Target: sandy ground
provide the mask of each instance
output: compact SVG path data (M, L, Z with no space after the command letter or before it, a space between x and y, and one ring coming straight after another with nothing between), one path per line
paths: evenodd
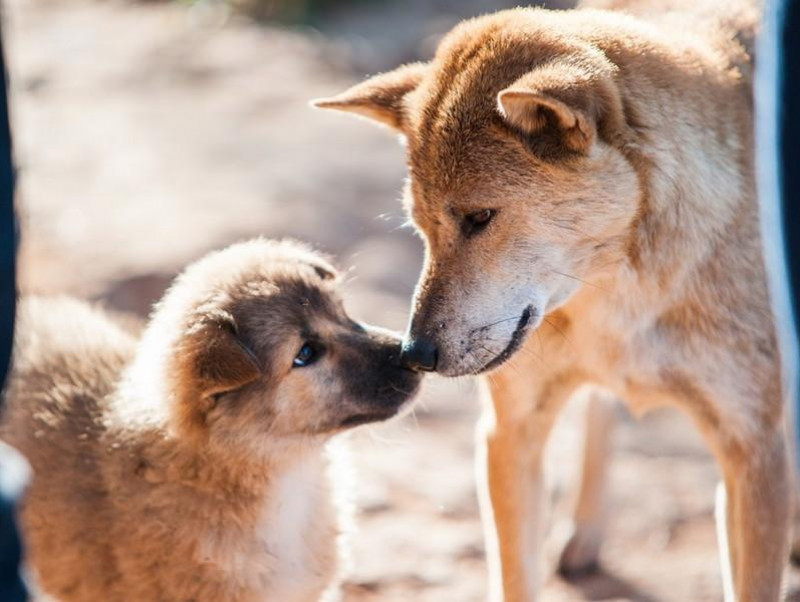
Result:
M334 14L316 31L260 26L225 17L215 5L94 3L77 0L9 0L4 9L20 182L19 208L23 225L21 272L24 292L64 292L102 301L115 308L144 314L178 268L209 249L250 236L293 236L313 241L348 269L347 298L353 314L401 330L421 259L421 244L405 224L398 199L404 173L403 152L390 135L358 120L309 110L307 99L336 92L365 74L428 54L438 34L464 15L487 7L485 2L411 2ZM384 427L364 430L353 438L358 472L359 530L354 539L354 571L346 587L347 601L484 601L485 571L472 465L474 424L479 411L475 383L431 379L414 414ZM544 600L706 601L722 599L711 510L717 471L688 422L674 413L657 413L635 422L620 408L610 489L608 536L600 574L572 582L548 576ZM548 557L551 566L580 448L578 407L570 407L549 448L548 468L554 505Z

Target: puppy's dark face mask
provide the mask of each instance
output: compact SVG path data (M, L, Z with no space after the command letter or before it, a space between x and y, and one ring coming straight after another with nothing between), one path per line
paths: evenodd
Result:
M210 437L223 444L251 448L290 438L332 434L358 425L390 418L417 392L420 376L400 366L401 339L394 334L353 321L346 313L336 292L336 277L331 267L318 260L273 262L269 268L260 265L254 272L245 272L223 291L215 291L213 298L202 307L203 319L193 327L195 343L190 362L191 380L197 384L195 393L183 402L195 405L194 422Z

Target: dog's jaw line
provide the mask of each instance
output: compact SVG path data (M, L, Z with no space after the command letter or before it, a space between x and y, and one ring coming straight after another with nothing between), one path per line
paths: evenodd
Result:
M528 328L534 318L538 317L538 311L537 313L532 305L528 305L523 311L507 346L501 352L482 367L474 372L476 375L488 372L498 367L510 359L519 348L524 340Z

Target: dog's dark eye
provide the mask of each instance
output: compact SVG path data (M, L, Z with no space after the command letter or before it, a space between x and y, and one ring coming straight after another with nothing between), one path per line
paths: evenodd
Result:
M462 229L466 236L471 236L476 234L486 228L497 213L495 209L484 209L466 215L463 222Z
M319 356L319 352L316 347L309 343L304 343L293 361L293 367L304 367L314 363Z

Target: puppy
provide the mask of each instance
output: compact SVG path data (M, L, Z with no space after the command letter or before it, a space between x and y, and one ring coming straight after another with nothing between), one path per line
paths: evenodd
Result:
M536 598L542 531L542 451L559 411L574 392L588 384L603 390L590 417L580 500L574 512L575 531L561 558L562 569L586 569L596 561L602 527L601 496L608 438L608 396L624 399L637 414L666 403L690 415L718 461L725 486L718 500L726 601L777 601L790 533L790 485L785 436L781 363L763 263L753 157L752 43L759 16L755 1L608 0L602 4L626 11L516 9L465 21L444 37L432 61L405 66L377 76L316 105L356 113L403 134L410 173L405 206L426 243L427 258L417 291L405 354L407 365L452 376L494 371L478 457L492 600L523 602Z
M20 515L30 564L44 592L63 602L312 602L334 594L337 577L337 538L340 528L335 492L340 476L332 473L331 437L354 426L393 417L415 391L420 377L399 366L400 339L349 319L336 293L336 274L326 261L297 244L254 240L214 253L185 269L159 304L139 341L102 312L77 301L31 299L22 304L15 361L2 422L2 438L25 454L35 473Z

